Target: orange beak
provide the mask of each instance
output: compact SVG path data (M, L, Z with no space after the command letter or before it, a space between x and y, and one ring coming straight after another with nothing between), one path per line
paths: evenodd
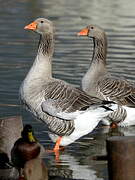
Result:
M79 33L76 34L79 36L87 36L89 31L88 28L86 28L82 29Z
M30 23L30 24L25 26L24 29L33 30L35 30L37 27L37 23L35 22L34 22Z

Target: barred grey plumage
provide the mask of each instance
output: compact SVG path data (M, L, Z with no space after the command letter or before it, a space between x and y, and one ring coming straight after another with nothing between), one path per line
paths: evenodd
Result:
M122 106L132 107L135 108L135 85L123 78L110 76L112 75L111 74L107 72L106 64L107 46L107 37L104 31L104 30L97 26L91 25L90 25L86 27L88 34L84 34L93 39L94 45L92 61L91 62L90 67L87 72L84 76L82 80L82 88L87 94L96 96L96 97L107 100L111 100L117 102L119 105L119 109L118 107L117 111L113 112L109 115L109 119L111 119L118 122L122 121L127 117L127 113L125 109L122 108ZM81 31L80 34L81 36Z

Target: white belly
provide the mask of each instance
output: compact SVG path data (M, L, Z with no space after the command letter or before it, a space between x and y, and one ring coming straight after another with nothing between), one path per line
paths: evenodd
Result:
M124 106L122 107L125 108L127 112L127 116L124 121L120 122L118 125L123 127L126 126L130 126L135 125L135 108L132 108Z
M76 117L74 121L75 125L75 129L72 134L71 134L68 136L63 136L60 144L61 146L65 146L70 144L74 142L74 141L87 134L93 131L93 129L97 126L100 121L101 120L110 113L110 111L106 111L102 108L98 108L94 110L89 110L84 113L80 114ZM57 135L51 134L49 135L51 139L52 139L55 143L58 137Z

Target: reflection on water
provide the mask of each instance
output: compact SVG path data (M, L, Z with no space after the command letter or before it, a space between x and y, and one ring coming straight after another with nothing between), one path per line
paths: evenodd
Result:
M71 155L67 154L63 154L62 156L61 154L61 161L62 161L61 165L64 164L64 165L68 165L68 168L72 170L72 178L75 179L84 179L85 176L85 179L90 180L90 177L93 180L103 180L103 178L97 178L96 171L91 168L90 166L83 164L81 165L79 161L76 159L75 158L75 157L70 154Z
M26 0L10 0L5 1L0 1L1 5L0 10L1 15L0 22L1 23L0 30L0 107L0 117L6 117L9 115L23 115L23 123L31 123L39 140L45 145L52 144L48 136L46 128L42 123L35 121L32 116L24 110L21 109L19 105L18 92L19 87L30 67L36 54L35 50L37 45L38 36L36 40L34 34L24 31L23 27L37 17L44 17L48 18L54 22L56 29L56 37L55 52L53 60L53 73L55 77L66 80L78 87L80 86L80 81L87 69L92 55L92 43L88 39L77 37L76 33L85 26L89 24L95 24L104 28L108 36L108 53L107 57L108 67L110 72L115 75L121 75L133 81L135 80L135 60L135 13L134 9L135 5L135 0L119 0L115 1L109 0L84 0L86 1L78 0L46 0L34 1ZM91 135L88 135L67 147L65 151L61 153L61 162L58 164L55 163L53 155L48 155L45 159L50 167L72 171L72 178L88 179L89 175L91 178L108 180L106 162L93 161L91 156L105 154L105 138L118 132L111 132L104 128L105 132L98 130ZM119 130L119 135L127 135L134 134L134 127ZM94 140L91 140L91 136L94 136Z

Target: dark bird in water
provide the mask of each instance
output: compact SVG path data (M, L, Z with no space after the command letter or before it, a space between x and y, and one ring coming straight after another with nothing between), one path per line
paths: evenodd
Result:
M22 132L21 133L21 138L18 139L15 143L11 151L11 159L14 166L18 169L20 177L22 176L22 168L24 168L25 163L30 160L36 158L40 155L41 147L42 147L39 143L35 137L33 133L32 126L30 125L25 125Z

